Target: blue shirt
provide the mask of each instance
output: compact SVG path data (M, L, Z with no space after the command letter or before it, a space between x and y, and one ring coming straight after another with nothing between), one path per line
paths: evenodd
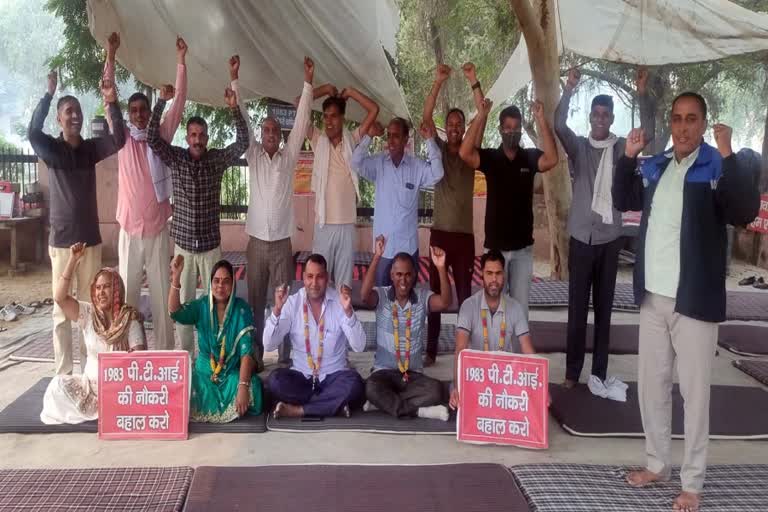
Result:
M399 252L414 254L418 248L418 201L420 188L433 186L441 180L444 174L441 151L432 138L427 141L428 158L426 161L411 155L405 154L399 166L395 166L388 152L384 152L373 155L368 154L371 137L365 136L354 151L352 157L352 167L364 178L375 183L375 194L373 239L382 234L387 239L383 257L391 259Z
M394 328L392 312L393 307L397 308L399 341L402 361L406 356L406 339L405 332L407 311L411 309L411 345L409 370L421 371L423 365L422 356L423 349L422 336L426 318L429 313L429 300L433 293L427 288L413 288L405 307L401 307L396 301L393 287L375 287L379 299L376 309L376 340L377 346L374 361L374 370L387 369L398 369L398 365L394 340Z

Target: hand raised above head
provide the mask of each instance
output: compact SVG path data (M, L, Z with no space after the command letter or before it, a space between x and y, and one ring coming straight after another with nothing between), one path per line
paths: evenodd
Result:
M568 70L567 82L566 80L566 86L565 86L567 90L572 91L577 86L579 82L581 77L581 73L579 69L575 67L573 67Z
M52 96L54 95L57 87L58 81L58 74L56 70L52 70L47 77L47 92Z
M476 69L474 63L470 62L466 62L468 63L463 64L462 69L464 76L472 83L477 82Z
M630 158L636 158L640 153L647 143L644 129L640 128L633 128L626 137L625 155Z
M165 101L169 101L174 98L175 94L175 90L173 86L169 84L165 84L160 88L159 98Z

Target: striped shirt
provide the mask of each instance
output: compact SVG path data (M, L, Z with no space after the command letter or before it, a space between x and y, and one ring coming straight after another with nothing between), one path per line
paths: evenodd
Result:
M199 160L193 159L188 149L173 146L160 137L159 123L166 102L160 98L155 105L148 128L147 143L171 170L174 194L173 217L171 235L177 245L188 252L199 253L210 251L220 245L220 194L222 177L227 168L233 166L249 145L248 128L239 108L232 109L236 128L236 141L223 149L208 149Z
M405 332L407 311L411 309L411 347L409 369L420 372L423 366L422 355L424 349L422 338L426 318L429 313L428 301L434 293L427 288L415 288L411 290L409 299L404 307L400 306L396 301L393 286L374 288L378 295L378 303L376 309L376 338L377 346L374 361L374 370L385 369L398 369L398 364L395 347L392 307L397 308L399 329L398 328L401 357L404 361L406 350L406 337Z

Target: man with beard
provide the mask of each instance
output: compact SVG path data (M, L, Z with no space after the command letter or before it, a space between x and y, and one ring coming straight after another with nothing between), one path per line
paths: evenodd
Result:
M427 161L405 153L409 135L409 124L404 118L394 117L387 127L387 151L369 156L369 149L372 139L366 134L352 155L352 166L361 176L375 184L375 196L373 230L374 241L379 236L384 236L387 244L380 266L375 270L375 282L377 286L388 286L392 284L390 273L396 253L404 252L412 256L414 267L418 269L418 201L420 188L433 186L443 178L443 169L441 152L435 141L436 129L431 119L423 120L420 132L426 143L428 156Z
M120 226L118 250L119 260L119 272L125 286L125 303L137 309L145 271L149 289L156 350L170 350L174 349L173 325L168 313L168 302L170 279L168 260L170 256L170 239L167 222L171 215L170 197L171 193L170 171L162 161L147 145L147 128L151 111L148 97L140 91L130 96L128 103L129 122L126 130L126 145L118 152L118 197L116 218ZM188 47L180 36L176 42L177 61L175 98L167 114L160 123L160 137L170 144L182 118L186 97L186 76L185 57ZM112 33L108 40L108 51L104 74L107 79L115 81L115 57L120 44L119 33Z
M507 279L505 290L522 305L527 319L528 313L528 299L533 271L533 193L534 177L537 172L546 172L557 165L559 158L553 133L546 120L542 102L536 101L532 106L532 112L537 124L537 133L542 150L533 148L527 149L520 146L522 132L522 115L517 106L506 107L500 112L498 129L503 143L496 149L479 149L483 131L492 106L489 99L479 103L477 94L475 98L478 116L471 124L460 148L460 156L470 166L483 172L487 181L487 198L485 220L485 248L500 250L506 262L505 272ZM472 86L473 90L480 87L476 81Z
M287 286L278 286L275 291L273 312L267 320L263 335L263 343L266 351L276 350L287 334L292 342L293 364L292 368L279 368L272 372L267 381L267 386L276 404L273 413L274 417L332 416L339 413L349 417L350 410L360 406L364 398L364 384L357 371L347 368L347 342L356 353L365 350L366 339L365 332L352 307L351 288L341 285L338 290L328 287L327 263L322 255L312 254L306 263L303 277L304 287L289 297Z
M190 302L196 298L198 275L202 276L202 282L207 294L209 286L208 279L215 263L221 259L220 242L220 194L222 177L227 168L233 165L248 146L248 127L238 106L235 94L228 86L225 91L225 102L233 114L236 130L236 141L223 149L208 149L208 128L205 120L196 116L189 118L186 128L188 149L173 146L160 137L160 118L167 101L173 98L173 88L167 85L162 88L148 125L147 140L150 149L170 168L173 185L174 205L171 235L175 242L174 256L181 254L186 262L181 273L180 292L182 303ZM188 351L193 358L195 353L193 326L178 326L182 348Z
M474 263L475 246L473 232L473 195L475 170L464 162L459 155L459 150L465 130L465 115L461 109L452 108L446 113L445 124L446 141L435 135L434 140L441 151L444 175L434 188L434 204L433 221L430 237L430 245L443 248L446 255L446 268L450 267L453 274L459 306L470 296ZM424 105L423 120L432 120L435 106L442 85L450 76L452 69L443 63L437 67L435 80ZM424 366L431 366L436 359L441 320L440 313L431 313L429 317L426 352ZM440 281L437 268L430 259L429 275L431 290L435 293L440 294ZM475 72L474 64L469 63L464 66L465 74Z
M293 128L284 147L280 148L282 133L278 120L267 116L261 124L261 142L257 141L250 127L246 108L239 94L238 82L240 62L240 57L236 55L230 58L230 75L232 87L238 97L240 109L249 125L249 145L244 156L248 162L250 191L246 228L249 238L247 249L247 268L249 301L253 311L255 325L254 344L254 355L257 373L263 370L263 350L262 337L265 319L264 313L268 294L272 295L276 285L292 282L294 269L291 239L294 224L292 199L294 172L310 121L313 92L314 62L306 56L304 60L304 81Z
M439 295L424 288L415 289L417 270L410 254L402 252L395 255L391 266L390 277L393 284L387 287L374 287L374 275L385 251L385 238L379 235L375 242L375 252L369 269L364 278L361 289L361 297L368 307L375 308L376 322L376 349L373 372L366 382L367 410L380 409L394 417L417 417L448 420L449 416L447 408L442 403L442 386L439 380L427 376L422 373L422 334L427 314L433 312L439 313L451 305L452 295L445 266L446 254L441 248L431 247L431 260L438 270L441 288Z
M50 204L50 226L49 251L52 267L52 287L55 295L60 280L70 281L68 291L72 288L71 278L77 278L77 300L88 301L90 296L90 285L101 267L101 237L99 227L95 168L97 163L118 152L125 145L125 127L118 103L115 83L109 80L102 80L101 92L110 116L115 120L111 134L85 140L81 136L83 116L79 101L71 95L62 96L57 102L57 121L62 130L58 138L45 134L43 128L58 81L57 73L53 70L48 76L47 91L34 111L28 130L28 139L35 152L47 165L49 174ZM72 325L59 305L53 305L53 337L56 375L72 374ZM82 241L85 248L74 276L64 274L70 255L70 246ZM87 354L85 344L81 343L81 368L85 368Z
M450 405L453 409L458 408L460 401L459 391L456 387L459 355L462 350L469 349L488 351L514 351L512 342L516 338L523 354L535 354L525 313L518 301L503 292L505 280L505 261L501 252L494 249L485 253L481 258L481 269L484 289L474 294L462 304L457 321L454 372L454 384L451 392Z
M566 372L565 387L572 387L579 381L585 357L587 321L591 290L594 309L594 343L590 389L600 390L605 388L610 339L610 327L619 252L622 246L622 215L613 205L611 190L616 164L624 153L626 139L609 132L614 120L612 97L605 95L595 96L592 101L589 118L591 129L588 137L578 136L567 125L570 100L580 78L579 69L571 68L561 99L555 112L555 131L567 154L572 178L573 198L568 218L569 244L569 293ZM648 73L645 69L640 69L636 80L638 95L645 94Z

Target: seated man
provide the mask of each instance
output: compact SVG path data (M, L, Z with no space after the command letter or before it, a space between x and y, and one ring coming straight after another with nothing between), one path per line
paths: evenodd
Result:
M359 407L364 397L364 387L362 379L356 371L347 368L347 339L354 352L364 351L366 340L365 333L353 310L349 286L342 286L340 292L328 287L327 263L323 255L313 254L307 260L304 272L304 288L289 297L287 285L278 286L275 291L275 305L264 329L263 342L265 351L277 350L286 335L290 335L293 367L276 369L268 378L267 385L277 404L273 413L274 417L332 416L340 412L349 417L351 408Z
M262 387L260 379L253 371L255 363L252 353L252 343L253 319L250 307L244 300L236 297L233 267L227 260L220 260L214 265L209 280L208 293L195 300L182 304L180 298L180 282L185 262L183 255L177 255L171 263L171 288L168 299L170 317L177 323L197 327L199 356L195 360L192 375L192 388L190 414L191 421L217 423L227 423L246 414L259 415L262 408Z
M456 386L458 366L458 358L461 351L468 348L486 351L503 351L514 352L513 342L514 336L518 340L523 354L535 354L524 310L520 303L502 290L506 281L505 270L505 259L500 250L492 249L482 255L480 262L484 289L474 294L462 304L457 321L454 373L454 385L451 392L450 405L455 410L459 405L459 392Z
M108 268L100 270L90 282L90 297L79 297L79 301L70 295L71 281L78 265L86 254L85 243L76 243L70 247L70 255L59 279L54 298L67 321L76 321L80 327L87 357L83 372L79 375L57 375L52 379L45 392L40 420L46 424L75 424L97 419L98 415L98 356L99 352L142 350L146 348L145 334L140 313L125 303L125 288L118 273Z
M367 306L376 309L377 343L373 372L366 382L366 411L378 408L395 417L407 416L449 420L448 408L442 405L442 386L441 381L422 375L422 333L427 315L433 312L440 312L451 305L452 293L445 266L445 253L441 248L431 247L431 258L438 270L440 281L440 296L425 288L414 289L417 274L413 259L408 253L400 252L393 257L390 275L393 285L385 287L374 287L377 266L381 263L385 249L385 238L381 235L376 238L374 256L362 284L361 295Z

